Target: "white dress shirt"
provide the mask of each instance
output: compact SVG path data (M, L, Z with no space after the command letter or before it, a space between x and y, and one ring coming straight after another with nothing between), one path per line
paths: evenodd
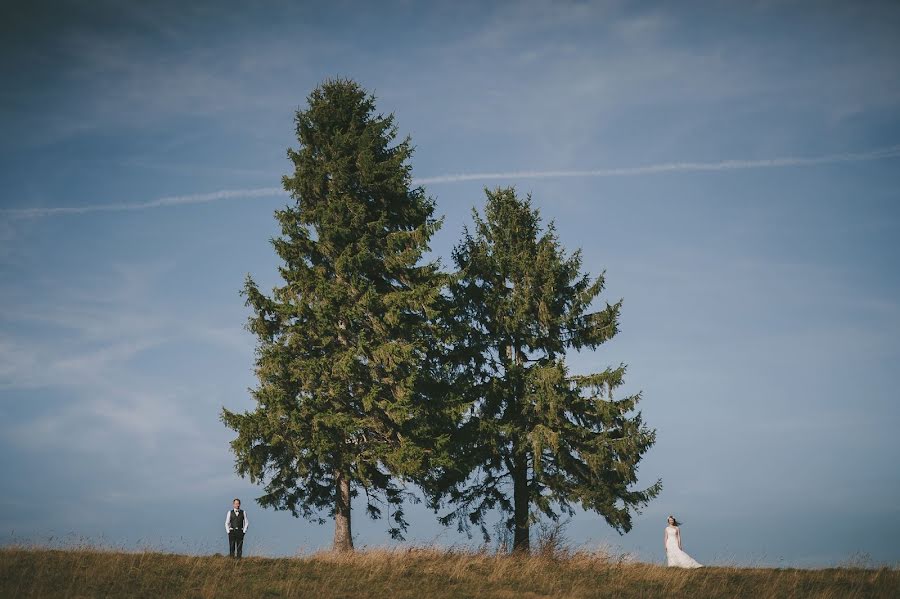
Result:
M225 524L226 533L230 532L229 524L231 515L233 512L237 517L238 513L236 510L230 510L226 513ZM243 532L246 533L249 525L249 521L246 510L243 513L244 518L243 525Z

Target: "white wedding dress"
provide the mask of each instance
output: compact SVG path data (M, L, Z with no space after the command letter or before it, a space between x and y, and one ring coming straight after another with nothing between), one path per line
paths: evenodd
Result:
M667 526L665 530L665 543L667 558L667 566L671 567L692 568L699 568L703 566L678 547L677 527Z

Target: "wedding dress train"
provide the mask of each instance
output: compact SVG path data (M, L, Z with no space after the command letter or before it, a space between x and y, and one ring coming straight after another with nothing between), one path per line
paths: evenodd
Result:
M667 558L667 565L670 567L693 568L699 568L703 566L678 547L677 527L667 526L665 532L665 543Z

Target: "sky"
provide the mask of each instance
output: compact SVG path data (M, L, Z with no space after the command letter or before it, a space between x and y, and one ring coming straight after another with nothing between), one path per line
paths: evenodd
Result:
M685 550L702 563L818 567L850 562L900 563L900 401L900 10L892 2L410 2L98 2L5 2L0 9L0 441L0 543L91 544L199 553L225 552L224 515L233 497L242 497L251 523L245 547L249 554L290 555L329 547L333 530L255 505L262 490L236 475L220 410L252 410L254 339L243 327L249 314L238 292L248 272L266 289L278 285L274 211L286 204L279 179L290 170L286 149L297 146L292 119L312 89L328 77L351 77L376 95L378 110L394 114L401 134L413 138L413 175L434 199L445 224L432 240L432 252L449 267L451 250L484 198L484 187L515 185L556 226L564 247L583 250L585 270L608 279L602 302L624 299L619 334L595 352L570 355L572 371L589 372L626 362L625 393L642 392L641 411L658 440L639 466L640 485L663 480L663 492L635 517L633 531L619 536L599 515L579 512L566 524L570 541L662 563L665 516L679 517ZM439 524L429 510L412 505L409 543L450 545L479 543ZM388 546L387 526L356 512L353 522L356 546Z

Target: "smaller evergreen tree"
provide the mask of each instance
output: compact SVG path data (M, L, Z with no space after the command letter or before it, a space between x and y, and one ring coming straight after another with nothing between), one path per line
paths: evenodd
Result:
M452 460L435 471L427 489L436 509L446 501L452 509L440 519L445 525L455 521L462 531L476 524L488 540L485 518L493 508L508 516L507 527L514 531L513 549L528 551L530 523L541 514L557 520L561 512L572 514L575 505L599 514L620 533L631 529L631 513L659 494L661 481L643 490L633 490L639 460L654 442L655 433L644 426L640 412L633 413L640 394L613 399L613 391L623 383L624 364L587 375L571 375L565 361L567 349L595 349L617 333L621 301L594 312L588 309L604 288L604 275L594 278L581 273L581 251L566 256L552 223L542 232L539 213L531 207L530 196L523 201L509 188L488 191L484 220L474 210L475 232L466 231L453 256L458 272L450 290L452 344L448 355L457 368L455 390L462 395L470 408L455 432Z

